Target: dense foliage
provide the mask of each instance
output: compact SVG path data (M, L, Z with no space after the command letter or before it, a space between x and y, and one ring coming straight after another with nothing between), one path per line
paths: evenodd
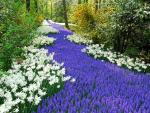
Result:
M89 9L90 6L87 4L81 4L79 5L74 8L73 13L70 17L71 21L79 26L78 29L78 31L87 33L92 31L92 28L94 28L94 19L92 15L92 11L90 7Z
M1 2L0 0L1 5L0 24L1 22L0 31L1 31L0 36L0 69L4 70L8 70L10 68L11 64L13 58L20 58L23 52L22 47L28 45L33 37L34 33L34 29L37 27L38 23L37 17L36 14L34 14L26 13L24 6L24 5L21 1L17 1L17 2L14 0L8 1L2 0Z
M124 5L124 3L121 4L121 10L116 16L117 20L116 25L116 31L114 37L114 50L118 51L122 53L126 52L130 54L131 55L136 55L143 50L147 56L149 51L148 48L148 47L150 43L150 37L149 39L150 31L149 27L150 21L150 15L149 11L150 7L146 6L144 6L137 2L131 1Z
M147 62L150 62L150 49L149 51L150 45L150 40L149 35L150 37L150 31L149 27L150 23L150 9L149 5L139 1L133 0L127 1L129 0L123 0L119 1L108 3L110 2L108 2L100 4L100 5L99 9L92 10L95 8L87 4L83 4L76 6L71 17L71 21L79 26L75 28L72 28L77 32L81 34L86 38L94 39L93 40L94 42L100 44L105 44L106 47L113 47L113 50L120 53L123 53L132 57L138 56L139 57L143 59Z

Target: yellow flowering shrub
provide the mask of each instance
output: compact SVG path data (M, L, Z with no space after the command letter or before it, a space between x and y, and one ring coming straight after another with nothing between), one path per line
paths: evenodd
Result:
M98 10L94 16L95 16L95 19L99 25L106 27L108 25L110 24L108 23L112 22L110 20L112 15L117 11L116 7L112 6L107 6L109 7L105 7Z
M40 15L37 15L36 19L38 23L40 23L45 19L43 15L42 14L38 14Z
M93 33L93 40L97 43L107 43L112 40L110 39L112 36L114 32L113 29L113 25L115 24L115 20L114 20L113 16L118 10L117 6L113 5L109 5L111 6L103 7L97 10L95 14L93 15L94 17L95 23L96 21L96 26L94 32L96 33Z
M103 43L112 35L113 31L112 27L112 23L114 24L115 22L113 20L112 15L116 13L118 11L118 7L115 5L109 5L106 7L101 7L100 9L96 10L95 11L95 6L90 4L81 4L74 7L73 13L70 17L71 22L77 25L78 27L74 30L77 32L83 35L83 33L87 37L94 40L97 43Z
M81 4L79 5L74 7L73 13L70 17L70 21L75 24L79 26L80 30L85 31L89 31L90 29L91 28L92 28L94 20L92 13L92 11L89 4Z

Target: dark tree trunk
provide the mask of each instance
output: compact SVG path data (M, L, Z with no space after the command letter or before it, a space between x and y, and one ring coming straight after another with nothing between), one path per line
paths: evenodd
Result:
M36 0L34 0L35 10L37 13L38 11L38 1Z
M95 0L95 11L97 11L99 7L98 4L98 0Z
M51 21L53 17L53 5L51 0Z
M84 3L88 3L88 0L84 0Z
M81 4L81 0L78 0L78 4Z
M114 50L117 52L121 51L120 50L120 41L121 43L120 37L121 33L117 31L119 30L117 28L116 30L116 34L117 34L114 38L113 42Z
M30 9L30 0L26 0L26 9L29 13Z
M63 0L64 13L65 26L68 30L69 29L68 20L67 11L66 4L66 0Z

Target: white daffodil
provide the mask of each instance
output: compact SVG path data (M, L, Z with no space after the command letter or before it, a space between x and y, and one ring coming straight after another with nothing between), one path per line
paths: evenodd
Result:
M74 78L73 78L69 81L73 83L77 80Z
M47 90L43 84L46 80L47 81L50 83L47 85L53 85L57 83L58 85L60 82L61 81L65 81L69 80L70 77L64 77L65 73L65 68L63 68L63 63L61 64L57 63L53 58L54 57L54 53L50 53L48 56L48 50L42 49L38 49L33 46L29 46L24 48L25 52L25 57L26 59L20 64L16 64L18 63L14 61L11 69L7 71L7 76L2 76L0 79L0 85L4 85L2 86L4 87L0 88L0 97L4 99L4 101L0 106L0 113L13 112L17 112L17 111L22 108L19 108L19 104L25 104L25 102L27 102L31 104L38 105L42 98L42 97L46 95ZM59 84L56 88L60 88ZM9 87L9 89L6 88Z
M33 41L32 43L35 47L39 47L47 45L52 45L56 39L52 38L54 37L49 37L41 35L41 36L36 37Z
M60 32L56 29L50 26L40 26L39 28L38 26L37 32L40 34L46 34L52 33L56 33Z
M92 40L88 39L87 39L76 34L72 34L74 35L68 35L67 38L69 40L72 42L74 42L78 44L88 44L86 45L91 44L94 42Z
M140 71L145 70L149 67L150 67L150 64L146 64L145 62L140 60L139 58L134 58L136 59L131 58L128 56L126 56L122 54L110 51L112 50L110 49L104 50L104 44L99 45L97 44L93 44L89 45L85 48L80 51L85 52L86 52L86 53L91 55L94 56L95 59L99 59L104 58L108 60L113 63L115 63L119 66L125 66L130 69L136 70L140 72Z

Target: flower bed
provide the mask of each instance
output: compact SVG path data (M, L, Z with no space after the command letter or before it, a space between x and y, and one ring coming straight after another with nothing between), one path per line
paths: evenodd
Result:
M69 40L72 42L74 42L78 44L83 44L88 45L93 43L93 41L88 39L86 39L76 34L72 34L74 35L68 35L67 38Z
M38 27L37 31L38 33L43 35L47 35L51 33L53 34L58 33L60 32L56 29L50 26L41 26L39 27Z
M69 82L74 82L75 80L70 78L72 77L70 76L64 77L65 73L65 68L63 68L63 64L58 63L53 59L54 53L52 53L48 55L48 51L44 49L36 49L47 45L51 45L54 43L55 39L51 37L43 36L45 35L40 35L35 38L32 42L32 46L26 47L24 49L25 53L24 54L25 58L22 62L14 61L11 69L4 73L0 79L0 113L15 112L29 113L36 110L36 107L41 101L44 97L53 95L57 92L62 88L65 81L72 80ZM38 32L41 34L56 33L59 31L49 26L42 26L38 28Z
M150 72L150 64L145 64L145 62L140 60L139 58L131 58L122 54L116 53L117 52L112 52L111 49L104 50L104 45L93 44L91 45L90 45L83 49L82 52L85 52L90 55L94 56L95 59L107 60L118 65L118 66L125 67L131 70L135 70L139 72Z
M70 35L66 38L72 42L74 42L78 44L84 44L88 46L86 48L82 49L82 52L86 52L88 54L92 56L96 59L106 60L112 62L110 63L114 63L121 67L124 67L129 69L132 70L140 72L150 72L150 64L146 64L143 60L142 62L139 58L130 58L129 56L125 56L125 55L114 52L113 53L111 49L109 49L105 50L103 44L99 45L100 44L91 44L93 43L92 40L86 39L82 37L75 34L71 35Z
M16 62L13 63L12 69L9 70L6 75L2 75L4 76L0 78L0 113L13 112L18 112L20 111L24 113L24 112L28 112L28 113L34 110L35 106L39 104L41 100L45 95L49 95L49 96L58 91L63 86L63 82L68 80L72 77L64 77L65 73L65 68L63 68L63 64L60 64L53 60L54 53L53 53L48 56L48 51L44 49L37 49L32 46L29 47L25 48L26 54L25 52L26 59L22 62L24 63L19 64Z
M36 47L40 48L41 47L48 45L52 45L56 39L52 38L54 37L49 37L41 35L42 36L39 36L33 40L32 44Z

